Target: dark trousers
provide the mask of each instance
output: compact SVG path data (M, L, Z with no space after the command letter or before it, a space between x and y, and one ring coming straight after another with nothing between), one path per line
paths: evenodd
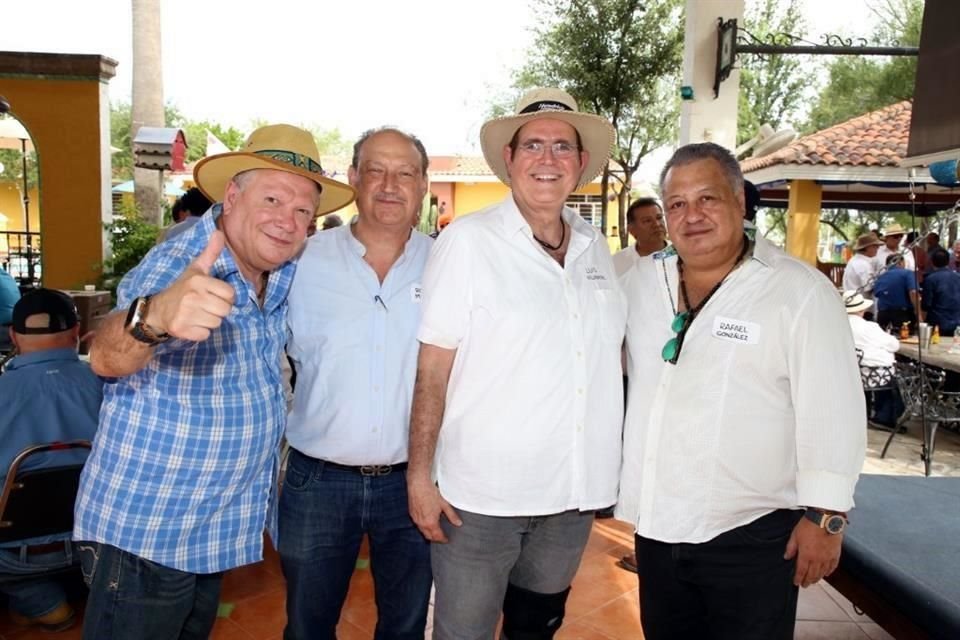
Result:
M84 617L83 640L206 640L210 635L217 616L222 574L194 574L163 566L109 545L78 541L76 547L85 581L90 589Z
M915 315L913 309L887 309L878 311L877 322L881 328L889 332L892 327L894 335L899 336L900 328L904 322L909 323L910 332L915 333L917 328Z
M726 532L707 542L698 544L669 544L636 536L642 626L646 640L793 640L798 589L793 584L795 562L782 559L789 536L802 515L802 511L778 510L745 525Z
M287 626L284 632L285 640L336 639L336 628L355 567L363 535L368 534L378 620L374 637L378 640L407 640L424 637L432 581L429 544L409 517L405 471L394 471L384 476L364 476L354 471L338 469L291 448L279 508L279 552L283 572L287 582Z

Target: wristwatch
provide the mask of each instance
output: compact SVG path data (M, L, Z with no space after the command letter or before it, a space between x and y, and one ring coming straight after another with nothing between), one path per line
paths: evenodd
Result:
M155 346L168 340L172 337L167 333L158 333L143 321L147 313L150 300L150 296L143 296L135 299L130 306L128 312L125 324L126 331L135 339L150 346Z
M845 514L825 511L820 509L811 508L807 508L803 516L831 535L835 535L843 533L848 524L848 520Z

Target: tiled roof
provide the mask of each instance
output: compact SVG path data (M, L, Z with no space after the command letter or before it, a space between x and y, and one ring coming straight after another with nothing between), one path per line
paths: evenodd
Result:
M800 138L784 148L765 156L745 160L740 163L744 173L782 164L838 166L860 166L898 167L906 153L910 127L911 111L911 101L903 101L833 126L822 131Z
M488 176L493 175L483 156L436 156L431 158L430 167L429 171L431 175L465 175Z

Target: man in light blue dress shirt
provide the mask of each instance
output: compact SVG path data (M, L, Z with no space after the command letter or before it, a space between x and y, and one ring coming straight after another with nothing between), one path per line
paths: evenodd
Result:
M429 545L410 519L407 506L406 475L408 428L418 349L416 334L420 318L421 278L432 240L413 229L427 186L428 155L419 140L396 129L384 128L366 132L356 144L348 178L358 193L356 222L317 234L307 243L290 294L288 351L298 374L286 433L291 449L279 510L279 551L288 587L286 640L333 638L364 533L369 537L378 616L376 638L423 638L431 583Z
M17 455L33 445L93 439L97 428L103 383L78 356L79 320L73 300L64 292L48 289L34 289L16 303L10 316L10 337L18 352L0 378L0 404L4 409L0 416L0 468L5 475ZM60 533L31 539L10 541L0 544L0 591L8 597L11 616L17 624L38 626L45 631L61 631L72 626L75 616L62 586L52 574L76 563L76 555L69 534ZM25 459L20 470L80 464L86 459L87 450L73 449L36 454Z

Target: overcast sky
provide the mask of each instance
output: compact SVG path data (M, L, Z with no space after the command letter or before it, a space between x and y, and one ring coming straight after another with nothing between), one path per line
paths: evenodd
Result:
M246 130L252 119L339 128L348 140L370 127L390 123L419 134L432 154L479 153L476 140L493 95L509 90L511 70L519 66L531 39L528 26L536 19L525 0L409 0L402 2L379 0L328 1L274 0L253 3L246 0L162 0L164 98L191 119L209 119ZM130 0L14 0L4 2L2 50L104 54L118 61L117 75L110 83L111 100L129 100L131 79L131 32ZM869 35L871 18L863 0L804 0L812 39L825 30Z

